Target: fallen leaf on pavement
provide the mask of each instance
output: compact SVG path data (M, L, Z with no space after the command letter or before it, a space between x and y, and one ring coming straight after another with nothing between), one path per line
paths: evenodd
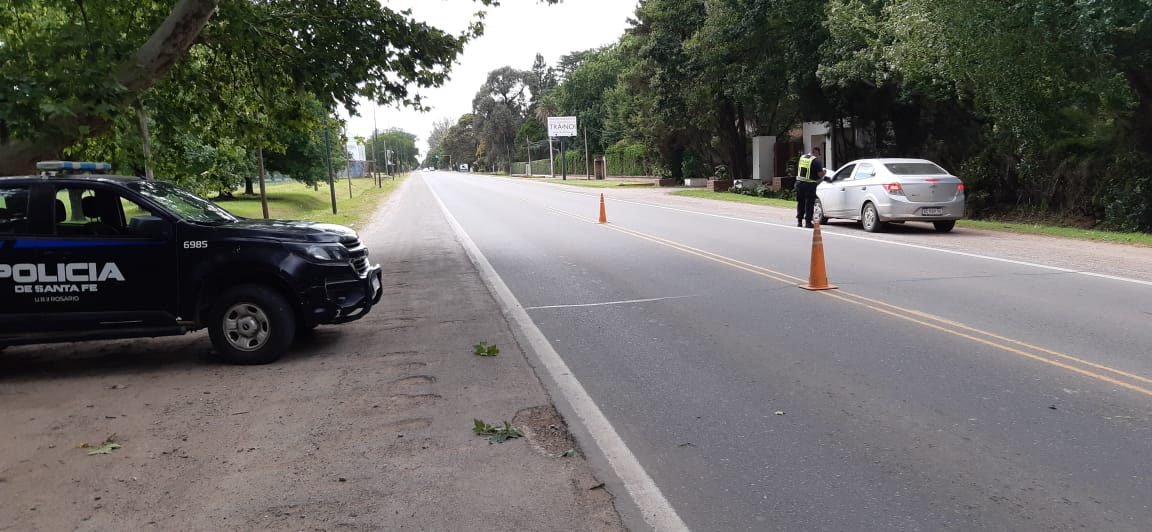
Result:
M111 454L113 450L123 447L119 444L113 443L105 443L105 444L88 452L88 455L96 455Z

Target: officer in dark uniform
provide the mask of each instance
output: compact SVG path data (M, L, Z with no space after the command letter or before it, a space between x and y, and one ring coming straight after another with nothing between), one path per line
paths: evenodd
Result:
M817 198L817 187L825 174L820 148L814 146L809 153L801 156L798 164L796 188L797 202L797 227L813 228L813 215L814 205Z

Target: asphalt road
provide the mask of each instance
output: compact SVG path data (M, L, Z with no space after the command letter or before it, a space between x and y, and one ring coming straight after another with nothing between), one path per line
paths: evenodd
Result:
M873 238L849 225L827 227L823 238L829 281L840 288L819 293L798 289L808 276L812 231L744 215L729 216L721 202L706 211L662 207L608 196L608 225L597 224L600 191L450 172L423 173L422 178L472 240L611 423L686 525L697 530L1148 530L1152 519L1152 326L1152 284L1045 267L1045 257L1019 262L935 249L933 243L965 239L962 228L945 236L907 226L918 238L916 247Z

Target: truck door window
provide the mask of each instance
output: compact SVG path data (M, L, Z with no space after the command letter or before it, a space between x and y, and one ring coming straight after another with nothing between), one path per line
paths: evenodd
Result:
M129 223L132 217L149 215L148 210L127 198L109 190L75 187L57 189L56 198L56 209L64 211L56 213L56 234L64 236L80 236L115 237L132 236Z
M21 234L28 232L28 205L29 191L27 187L20 186L14 187L0 188L0 234Z

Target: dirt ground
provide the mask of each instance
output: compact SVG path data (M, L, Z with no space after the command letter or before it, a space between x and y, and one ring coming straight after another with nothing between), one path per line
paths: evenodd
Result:
M436 208L420 197L399 202L415 185L411 179L361 235L384 267L385 300L365 318L347 325L322 327L301 341L287 358L267 366L241 367L205 362L211 346L204 332L171 338L12 347L0 353L0 530L27 531L92 530L623 530L611 493L593 473L513 337L503 315ZM496 444L471 432L476 417L494 425L509 420L527 437ZM499 357L475 357L471 345L481 340L500 346ZM102 454L90 454L111 443L121 446Z

